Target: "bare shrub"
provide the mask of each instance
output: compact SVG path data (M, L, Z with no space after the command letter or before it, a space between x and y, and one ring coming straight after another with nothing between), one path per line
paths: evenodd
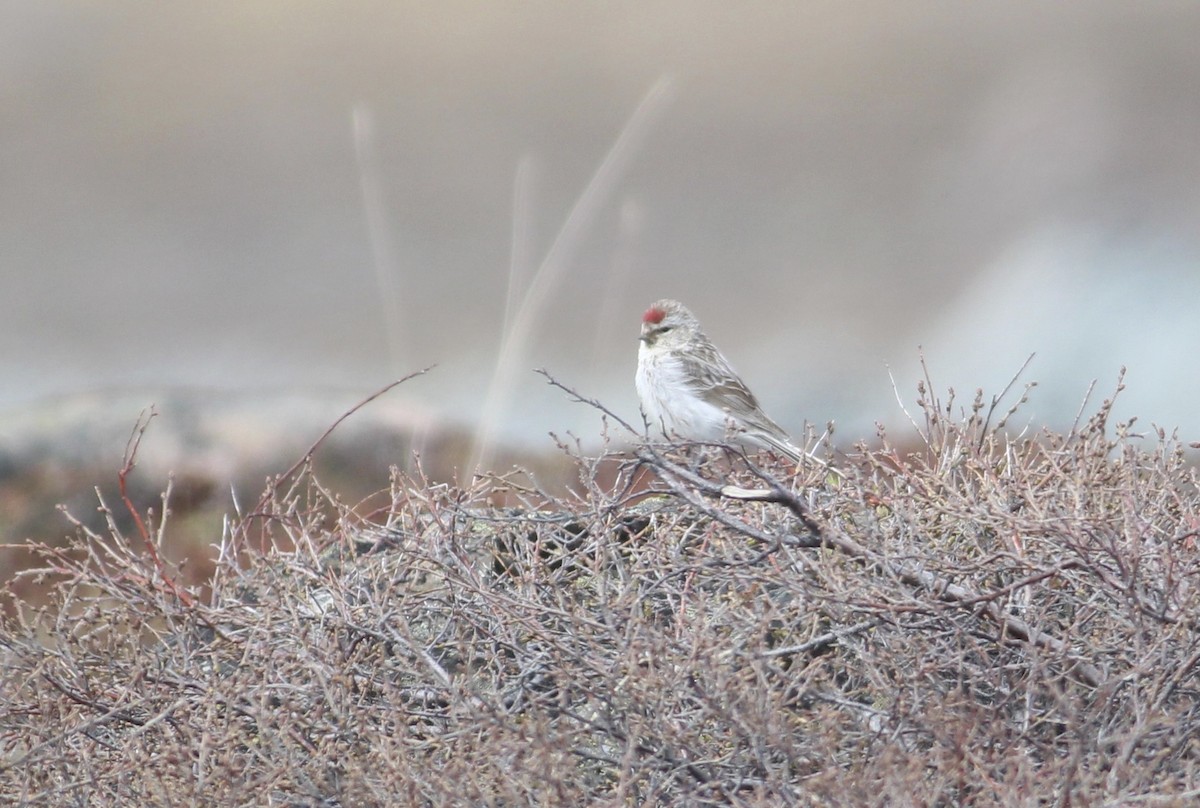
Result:
M728 450L642 448L626 458L613 486L598 485L597 460L582 460L578 495L551 497L517 474L455 487L396 472L381 501L345 506L303 468L227 526L207 593L181 587L159 551L161 520L140 519L138 534L80 532L71 548L40 547L40 577L56 589L54 608L22 610L0 633L0 789L18 804L425 805L977 805L1178 804L1200 795L1196 541L1200 506L1196 475L1177 440L1160 432L1146 441L1110 419L1111 401L1066 435L1008 438L981 395L958 416L925 389L918 451L902 452L886 436L827 467L763 465ZM634 481L651 470L654 493L635 492Z

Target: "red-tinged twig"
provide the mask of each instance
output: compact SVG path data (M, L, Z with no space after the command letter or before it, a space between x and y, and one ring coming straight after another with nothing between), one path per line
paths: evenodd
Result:
M134 521L139 535L145 545L163 585L182 603L189 608L194 607L194 600L188 592L178 586L163 560L143 518L134 504L128 492L128 478L136 466L136 458L143 436L151 421L157 414L153 406L139 414L124 451L122 467L118 473L119 493L124 505ZM162 518L166 516L165 502Z
M118 473L119 491L123 501L134 521L140 536L146 545L157 566L162 565L147 528L138 510L132 502L127 492L127 478L136 466L136 456L143 436L151 420L158 414L152 405L148 411L144 410L140 413L127 442L123 458L122 466Z

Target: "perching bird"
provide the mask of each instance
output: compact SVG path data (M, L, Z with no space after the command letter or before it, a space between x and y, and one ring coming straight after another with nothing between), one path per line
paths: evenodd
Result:
M643 412L651 427L666 436L699 441L721 441L729 438L779 452L798 462L804 453L791 443L787 433L763 412L753 394L702 330L696 317L678 301L664 299L653 304L643 313L636 386Z

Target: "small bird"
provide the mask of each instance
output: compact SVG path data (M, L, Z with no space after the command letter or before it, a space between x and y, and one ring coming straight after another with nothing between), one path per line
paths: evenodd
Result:
M730 437L760 447L775 450L798 462L804 453L791 443L787 433L763 412L753 394L702 330L696 317L678 301L666 299L653 303L642 316L636 387L643 412L651 427L666 436L701 441L720 441Z

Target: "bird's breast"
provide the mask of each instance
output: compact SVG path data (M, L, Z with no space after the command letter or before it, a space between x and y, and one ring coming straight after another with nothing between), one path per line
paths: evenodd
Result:
M694 440L719 440L726 433L726 414L701 396L696 389L695 379L690 379L686 364L666 353L643 350L639 353L639 362L636 384L642 409L648 420L652 432Z

